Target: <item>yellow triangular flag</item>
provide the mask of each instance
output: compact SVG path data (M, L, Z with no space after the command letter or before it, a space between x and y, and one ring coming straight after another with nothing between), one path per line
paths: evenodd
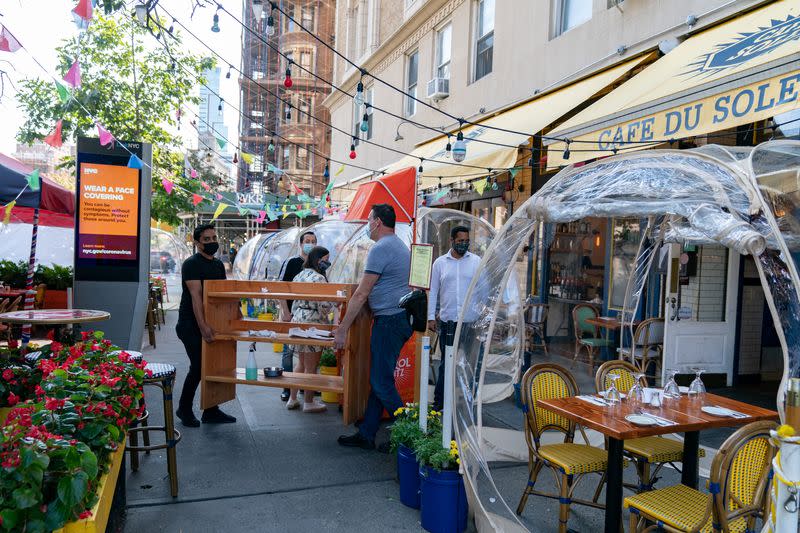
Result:
M16 203L16 200L9 202L5 207L5 212L3 220L3 224L5 225L9 224L10 220L11 213Z
M222 212L228 207L228 205L221 202L220 202L217 207L215 211L213 216L212 221L217 219Z
M345 167L344 165L341 165L339 169L336 171L335 176L337 176L341 174L344 171Z
M488 184L488 178L486 178L475 183L474 187L478 194L482 195L484 191Z
M252 164L254 160L254 156L251 154L245 152L241 152L241 156L243 161L248 165Z

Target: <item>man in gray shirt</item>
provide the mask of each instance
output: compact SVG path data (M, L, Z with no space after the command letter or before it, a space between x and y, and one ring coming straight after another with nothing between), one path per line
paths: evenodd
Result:
M408 284L410 264L410 251L394 231L396 218L393 207L387 204L375 204L372 208L368 219L370 238L377 242L369 251L363 276L347 307L347 311L335 333L335 344L337 348L343 348L349 327L367 300L374 316L370 346L371 357L370 380L371 389L366 410L358 432L352 435L343 435L338 438L339 445L372 449L384 408L390 415L403 404L395 385L394 372L400 351L411 336L412 329L405 311L399 307L399 299L409 291ZM378 448L388 452L387 442Z

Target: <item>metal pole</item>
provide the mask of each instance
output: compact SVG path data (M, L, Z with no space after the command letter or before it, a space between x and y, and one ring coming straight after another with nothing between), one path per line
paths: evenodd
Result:
M430 336L422 336L422 345L420 367L420 385L419 408L419 419L420 427L423 433L427 432L428 404L428 382L430 354Z

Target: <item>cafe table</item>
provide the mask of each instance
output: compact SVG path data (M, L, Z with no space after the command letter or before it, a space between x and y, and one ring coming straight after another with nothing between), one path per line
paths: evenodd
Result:
M586 323L602 328L606 331L605 336L606 340L609 341L611 333L620 330L623 326L622 322L619 316L614 317L610 316L598 316L585 319ZM607 360L613 358L609 350L604 357ZM633 324L634 328L642 321L639 320L634 320Z
M632 404L625 400L615 405L597 405L577 396L537 400L537 407L554 412L585 427L595 430L607 436L608 458L605 525L605 533L618 533L621 529L623 474L623 445L625 440L665 434L684 433L682 484L696 489L698 482L698 464L699 432L706 429L742 426L756 421L777 419L777 412L706 392L698 398L683 394L678 398L665 398L660 409L643 404ZM625 416L636 413L637 409L642 409L643 413L655 415L675 424L640 426L627 421ZM702 411L702 406L716 406L740 413L744 417L716 416Z
M39 310L19 310L0 314L0 322L20 324L45 325L78 324L78 323L95 322L109 319L111 315L107 311L79 309L41 309Z

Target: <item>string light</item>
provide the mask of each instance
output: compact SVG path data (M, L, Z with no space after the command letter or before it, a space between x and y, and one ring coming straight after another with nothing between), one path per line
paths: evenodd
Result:
M235 152L233 156L233 163L236 164L238 163L238 153Z
M423 166L424 158L420 158L420 165L418 168L418 173L421 174L424 172Z
M213 25L212 23L211 31L215 33L219 33L220 32L219 21L219 15L218 13L221 8L221 6L217 6L217 11L213 16Z
M498 189L497 178L493 176L491 188L496 191ZM491 169L490 170L491 172Z
M360 80L357 85L356 93L353 99L356 105L360 106L364 104L364 86L363 81Z
M450 158L452 157L452 146L450 141L451 137L452 136L448 135L448 140L445 149L445 158L449 159Z
M453 144L452 151L452 155L453 159L457 162L461 162L465 159L466 155L466 144L464 140L463 133L459 131L456 138L456 142Z
M349 157L351 160L356 159L357 155L355 149L355 136L352 143L351 141Z
M291 76L291 68L292 62L293 61L289 60L285 73L285 78L283 84L287 89L291 88L293 84L293 82Z
M367 133L369 129L369 116L367 111L365 109L360 127L360 131ZM368 105L367 108L369 107Z
M229 69L226 75L226 79L230 79L231 78L232 70L232 65L229 65Z
M271 154L272 153L275 151L275 144L273 139L270 139L268 146L268 150Z
M275 24L272 12L275 8L275 4L271 2L271 8L270 13L267 19L267 26L265 32L268 37L274 36L276 31L275 28Z
M171 35L173 35L174 29L175 19L173 18L171 23L168 29L168 33Z
M441 190L442 188L442 176L438 177L438 181L437 190Z
M323 177L327 179L330 178L329 165L329 160L326 160L326 163L324 168Z
M218 105L218 111L221 112L222 112L223 108L223 104L224 100L220 98L220 101Z
M564 160L568 160L570 157L570 140L565 140L566 145L562 156Z
M290 121L291 119L291 108L292 108L291 104L287 104L287 108L286 115L285 114L286 121Z

